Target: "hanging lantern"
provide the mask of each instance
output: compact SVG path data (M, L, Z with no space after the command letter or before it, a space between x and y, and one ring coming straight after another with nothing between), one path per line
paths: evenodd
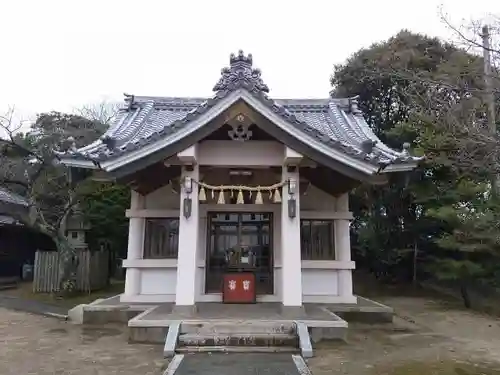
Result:
M202 185L199 192L199 201L204 202L207 200L207 199L204 187Z
M238 193L237 198L236 204L244 204L244 199L242 190L240 189Z
M257 190L257 192L255 200L255 202L253 203L258 204L263 204L263 200L262 195L260 191L261 190Z
M211 193L211 197L213 201L215 198L215 192L212 188Z
M296 217L296 213L297 209L296 200L293 198L292 198L288 200L288 217L292 219Z
M269 200L272 201L273 199L273 194L272 190L269 190Z
M219 195L218 199L217 204L225 204L224 191L225 190L221 189Z
M280 203L281 201L281 195L279 189L279 188L275 190L274 195L274 200L273 198L274 203Z
M187 197L183 199L183 213L185 218L187 219L191 216L192 210L192 199L189 197Z

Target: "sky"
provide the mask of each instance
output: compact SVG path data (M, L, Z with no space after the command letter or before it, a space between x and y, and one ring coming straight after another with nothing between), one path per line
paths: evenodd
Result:
M404 28L434 36L449 37L450 32L439 18L439 7L443 9L454 23L459 24L466 20L482 18L490 14L500 14L500 0L421 0L417 1L369 0L309 0L305 1L283 0L257 0L242 2L218 0L162 0L59 0L1 0L0 4L2 45L3 49L0 67L0 113L15 105L17 117L32 118L36 113L53 110L70 111L89 103L122 100L124 92L136 95L185 96L208 96L219 77L221 68L228 65L230 53L241 49L253 55L254 66L261 69L263 78L276 98L304 97L327 97L330 89L329 78L334 64L342 62L359 49L388 38Z

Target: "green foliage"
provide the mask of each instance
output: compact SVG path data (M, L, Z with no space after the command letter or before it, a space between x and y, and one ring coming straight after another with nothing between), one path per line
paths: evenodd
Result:
M73 147L80 147L97 139L104 131L107 125L81 116L56 112L39 114L37 119L26 134L17 134L4 123L1 124L8 134L8 138L0 139L0 166L1 172L0 185L17 192L26 197L31 203L30 216L21 218L23 222L49 235L53 240L61 256L61 289L69 293L75 284L77 262L75 250L70 245L65 235L65 226L68 215L77 214L84 208L83 220L91 223L92 227L88 236L95 239L93 244L95 248L105 240L110 244L106 247L112 251L125 248L123 239L126 235L124 228L125 199L129 196L122 187L94 182L89 179L79 179L75 184L75 172L58 164L57 152Z
M485 272L484 268L482 267L480 263L475 262L465 259L459 260L451 258L435 258L428 266L429 271L433 272L439 280L454 280L461 281L477 277L484 276Z
M469 279L473 277L488 277L492 272L491 261L499 256L500 205L490 196L490 177L498 168L497 137L491 135L485 124L485 112L483 102L482 60L476 56L438 39L403 31L384 42L375 44L354 54L345 64L335 66L331 81L335 96L359 96L360 106L375 133L392 147L399 147L404 142L412 142L413 153L427 156L425 161L411 176L393 178L390 184L382 188L359 187L354 193L353 202L356 219L352 227L354 236L357 261L380 276L388 277L409 278L416 258L421 265L419 274L446 279Z
M125 215L125 210L130 206L130 189L124 186L107 183L93 182L94 194L83 202L82 209L85 219L90 225L91 229L88 234L88 239L90 248L95 249L99 249L103 246L119 257L126 257L127 242L128 234L128 221Z
M374 44L369 48L358 51L342 65L336 65L331 80L334 90L334 95L338 97L359 95L360 107L363 111L366 119L376 133L383 140L394 146L400 146L399 142L405 140L388 137L387 131L397 125L407 121L412 111L412 99L408 94L416 73L429 72L435 71L440 62L447 59L456 49L451 45L443 44L436 38L430 38L404 30L385 42Z
M36 215L32 215L30 224L53 237L58 232L65 217L79 198L84 197L88 192L88 183L82 183L75 187L70 184L68 170L58 165L55 151L66 149L71 146L72 141L67 141L71 136L79 146L96 139L103 132L103 125L79 116L53 112L38 115L37 119L32 125L29 131L24 134L16 134L3 123L10 137L0 140L0 168L1 172L0 185L24 196L31 202Z

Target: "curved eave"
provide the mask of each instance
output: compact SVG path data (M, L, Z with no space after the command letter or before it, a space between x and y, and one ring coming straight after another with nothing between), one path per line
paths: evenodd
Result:
M81 168L88 169L94 169L96 170L100 168L94 163L88 160L83 160L70 156L61 156L60 158L60 162L65 165L69 167Z
M415 158L415 160L414 161L397 164L393 164L389 165L380 172L382 173L388 173L405 172L409 172L418 167L420 161L424 159L422 158Z
M397 164L392 164L380 170L378 169L374 169L372 174L380 173L381 174L389 173L406 172L410 172L415 169L424 158L417 158L414 161ZM65 165L69 167L89 169L96 170L102 170L106 172L110 172L114 169L99 168L99 166L92 162L88 160L83 160L72 158L61 158L61 162Z
M333 148L322 142L313 136L291 124L281 115L273 111L267 104L244 88L239 88L228 93L225 97L219 98L213 107L196 117L174 133L126 153L104 160L98 165L92 161L79 159L77 155L61 157L61 161L65 164L72 167L96 169L100 168L107 172L112 172L172 145L201 129L204 125L213 120L238 101L242 100L283 131L329 158L368 176L386 172L410 170L416 167L416 162L405 162L388 166L382 169L371 161L345 153L340 149Z

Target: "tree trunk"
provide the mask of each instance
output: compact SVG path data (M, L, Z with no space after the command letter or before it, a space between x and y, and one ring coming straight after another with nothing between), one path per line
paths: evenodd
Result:
M70 244L67 238L59 233L54 239L56 244L59 255L59 290L62 295L65 295L74 292L76 288L76 276L78 265L78 259L76 251Z
M418 252L418 248L416 240L414 243L413 266L413 276L412 281L414 289L415 288L417 287L417 266Z
M464 305L467 309L471 308L471 304L469 292L467 287L467 283L464 281L462 281L460 286L460 290Z

